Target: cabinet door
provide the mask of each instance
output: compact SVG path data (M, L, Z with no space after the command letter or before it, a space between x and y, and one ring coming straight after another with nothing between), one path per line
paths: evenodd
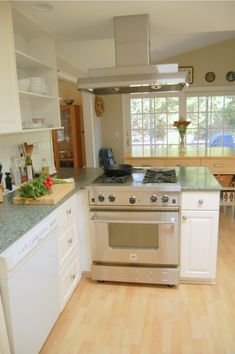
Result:
M15 60L14 45L13 30L12 17L10 3L5 1L0 3L0 50L1 54L0 75L1 78L0 83L0 101L1 105L0 124L0 133L16 131L21 129L21 125L20 110L17 83L16 63Z
M72 293L79 281L81 277L80 269L79 268L79 257L78 252L75 252L71 258L70 262L68 264L62 271L60 275L60 300L61 312L62 310L69 299Z
M181 221L181 251L180 274L181 280L201 280L213 282L215 281L216 269L217 245L218 233L218 221L219 213L216 211L192 211L182 210Z
M83 150L82 137L83 131L81 127L81 120L79 106L74 105L72 106L61 106L61 124L64 129L53 132L53 140L55 160L55 164L57 168L64 167L75 167L75 168L83 166Z

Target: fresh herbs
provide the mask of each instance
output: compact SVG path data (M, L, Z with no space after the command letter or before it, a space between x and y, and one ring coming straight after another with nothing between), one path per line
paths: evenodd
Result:
M41 176L26 184L22 185L20 189L19 188L20 196L23 200L24 201L28 198L36 199L48 194L48 195L52 193L52 190L53 180L50 176L46 176L42 175Z

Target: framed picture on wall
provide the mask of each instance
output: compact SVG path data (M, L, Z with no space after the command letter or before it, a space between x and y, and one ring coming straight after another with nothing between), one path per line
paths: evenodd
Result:
M191 66L187 66L183 67L179 67L178 70L181 71L187 71L188 73L188 80L189 84L192 84L193 82L193 67Z

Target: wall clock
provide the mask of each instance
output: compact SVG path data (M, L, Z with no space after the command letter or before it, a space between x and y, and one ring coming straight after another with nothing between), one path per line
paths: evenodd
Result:
M96 115L100 117L100 115L101 117L104 111L104 102L102 97L98 96L96 96L95 99L95 109Z
M233 71L229 71L228 73L227 71L226 77L227 81L231 82L235 80L235 72Z
M214 72L207 72L205 76L206 81L209 82L213 82L215 80L216 76Z

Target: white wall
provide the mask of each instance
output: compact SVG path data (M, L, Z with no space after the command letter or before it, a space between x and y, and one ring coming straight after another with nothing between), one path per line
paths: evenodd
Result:
M114 158L117 163L121 163L123 154L123 140L122 117L122 95L112 95L110 96L103 96L105 110L102 116L98 118L101 123L102 143L102 147L111 147L113 151Z
M101 120L96 116L94 104L95 96L91 94L87 93L82 93L83 109L84 123L85 139L86 161L86 167L99 167L99 163L98 154L99 150L102 146L101 129Z
M32 155L33 166L35 171L40 171L42 158L46 158L50 167L52 172L54 164L53 151L51 136L51 131L42 131L40 132L35 132L6 135L0 135L0 161L3 166L3 173L8 172L10 167L10 159L13 155L19 157L19 152L18 145L27 142L27 144L34 144L34 149ZM3 181L4 183L4 176Z

